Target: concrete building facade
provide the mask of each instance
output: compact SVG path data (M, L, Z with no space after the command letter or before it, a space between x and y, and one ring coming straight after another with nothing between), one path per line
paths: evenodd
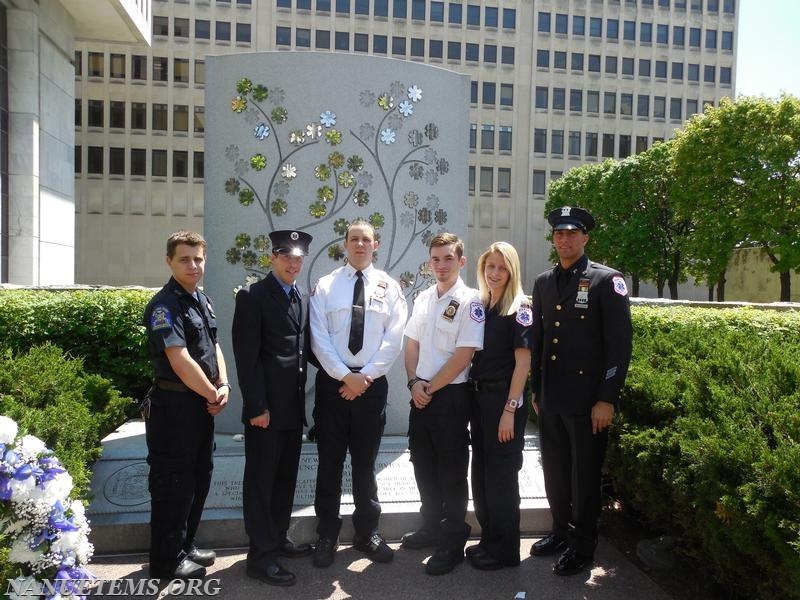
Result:
M205 55L258 51L308 51L362 53L436 64L471 76L469 196L463 200L470 222L468 254L470 280L477 256L492 240L510 240L522 254L526 283L549 264L543 208L548 183L572 167L641 152L659 140L669 139L688 117L726 96L734 97L738 15L734 0L153 0L152 45L87 41L76 44L75 113L76 282L157 285L163 281L163 242L170 232L181 227L203 230L203 212Z

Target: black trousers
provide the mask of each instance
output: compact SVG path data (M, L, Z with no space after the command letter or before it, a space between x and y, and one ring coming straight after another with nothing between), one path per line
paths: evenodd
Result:
M553 520L553 533L567 537L570 548L587 556L593 556L597 544L598 528L597 524L601 509L601 474L608 441L608 430L593 435L590 414L566 415L542 409L539 415L541 453L546 492Z
M205 399L192 392L176 392L156 390L152 398L150 416L146 423L146 440L148 449L149 485L151 500L151 532L150 565L165 569L173 569L191 548L200 522L205 501L209 490L213 467L214 419L207 411Z
M262 569L267 561L275 557L275 552L284 541L289 527L293 506L302 441L302 429L282 430L265 429L245 424L245 467L243 481L243 512L245 528L249 539L248 565Z
M323 370L318 370L316 378L315 407L314 412L319 460L316 483L315 509L318 520L317 532L319 536L337 538L342 520L339 513L341 501L343 468L348 449L351 457L352 487L355 509L352 517L355 533L367 537L377 531L381 509L378 498L375 463L385 425L388 384L385 377L377 378L362 395L351 401L342 399L338 391L343 383L328 376Z
M498 428L508 395L508 390L494 391L472 391L470 426L472 447L471 476L472 494L476 517L481 527L481 545L494 558L506 564L518 564L520 559L520 499L518 473L522 466L525 428L528 414L527 404L517 409L514 418L514 438L510 441L501 443L498 439Z
M421 510L425 529L440 536L440 546L456 550L463 549L471 529L465 520L468 500L467 476L469 457L469 435L468 428L470 400L466 384L450 384L435 393L429 405L422 409L417 409L412 402L409 420L409 446L415 477L421 500Z

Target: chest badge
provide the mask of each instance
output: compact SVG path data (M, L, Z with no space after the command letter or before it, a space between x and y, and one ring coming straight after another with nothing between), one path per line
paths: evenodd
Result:
M377 281L376 288L373 296L375 300L381 301L384 299L388 286L387 282L383 281Z
M588 296L589 292L590 280L587 278L581 278L578 283L578 290L576 295L575 308L584 309L588 309L588 304L589 298Z
M446 321L452 322L457 313L460 303L453 298L443 312L442 316Z

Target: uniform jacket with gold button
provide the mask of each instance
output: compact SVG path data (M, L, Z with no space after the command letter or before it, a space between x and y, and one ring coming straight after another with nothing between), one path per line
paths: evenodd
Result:
M532 294L533 326L532 368L531 373L532 389L541 408L563 414L580 414L588 412L599 399L617 405L627 373L632 351L632 328L628 293L624 279L619 272L582 256L570 269L573 273L560 295L557 286L557 266L536 277Z

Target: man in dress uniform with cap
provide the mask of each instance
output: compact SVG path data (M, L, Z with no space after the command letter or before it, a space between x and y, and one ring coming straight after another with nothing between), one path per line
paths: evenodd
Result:
M305 388L309 336L308 319L309 313L308 294L299 290L296 283L313 236L301 231L282 230L269 233L272 249L272 268L265 278L242 288L236 295L232 332L233 347L239 385L243 400L242 420L245 427L245 468L243 480L243 509L245 528L249 538L246 574L271 585L288 586L296 583L296 577L278 561L279 557L295 558L310 555L312 551L310 544L296 544L287 536L293 505L305 418Z
M534 406L539 418L541 453L546 492L553 521L552 532L532 546L531 555L544 556L564 551L552 568L557 575L572 575L592 564L597 540L597 523L601 508L601 472L608 440L608 433L626 376L632 351L632 327L627 286L621 273L589 259L583 252L596 221L589 212L579 207L564 206L549 212L548 219L560 264L536 277L532 294L533 336L531 376Z
M172 273L170 280L148 303L144 315L149 350L155 371L154 385L142 405L142 415L145 419L151 505L150 576L156 578L181 579L202 578L215 560L214 551L198 549L194 544L213 470L214 418L226 405L230 388L223 356L217 340L216 318L211 299L197 287L204 274L206 242L198 233L182 230L174 233L167 239L166 262Z
M375 463L385 424L388 387L386 375L402 349L403 331L407 317L407 303L398 282L372 265L373 255L379 246L373 226L358 218L348 227L345 237L347 264L318 280L311 298L311 341L314 354L321 366L317 373L314 417L319 455L315 499L319 538L313 557L313 566L325 568L333 563L342 521L340 514L343 466L349 448L352 467L352 486L355 508L352 517L354 528L353 546L375 562L390 562L394 554L379 532L378 525L381 512L375 474Z

